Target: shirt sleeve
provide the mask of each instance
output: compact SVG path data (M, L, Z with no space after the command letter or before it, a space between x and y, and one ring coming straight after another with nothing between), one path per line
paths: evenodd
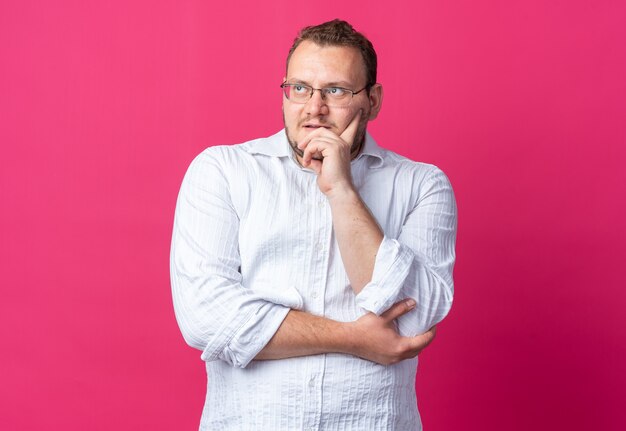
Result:
M242 285L238 244L239 219L232 204L229 187L220 162L211 148L200 155L192 162L183 180L176 205L170 259L170 266L173 301L176 318L184 338L189 345L202 351L201 358L206 361L223 360L236 367L243 368L257 355L273 336L290 310L288 306L272 302Z
M419 195L413 208L407 216L398 238L384 237L377 254L372 279L356 297L357 303L361 308L379 315L401 299L412 298L416 300L416 308L398 319L399 332L405 336L412 336L423 333L443 319L450 310L453 299L453 269L455 258L455 246L457 222L457 211L453 191L448 179L440 169L434 168L421 185Z

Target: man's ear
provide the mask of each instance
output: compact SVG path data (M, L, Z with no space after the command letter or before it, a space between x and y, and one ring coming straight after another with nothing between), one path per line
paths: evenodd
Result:
M284 99L285 99L284 96L284 92L281 92L281 97L283 113L284 115L284 102L285 104ZM286 81L286 77L283 77L282 81L281 83L287 82ZM282 88L281 90L283 90Z
M376 83L370 88L369 95L370 111L368 120L369 119L370 121L376 119L382 106L383 96L383 89L381 84Z

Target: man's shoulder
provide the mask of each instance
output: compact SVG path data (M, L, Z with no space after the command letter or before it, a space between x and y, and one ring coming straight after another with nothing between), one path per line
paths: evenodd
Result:
M288 155L288 151L284 147L287 143L283 130L271 136L259 138L236 144L225 144L213 145L206 148L193 159L188 167L187 174L191 176L198 175L204 177L215 175L245 175L251 172L258 163L258 158L268 156L268 157L277 156L282 157L283 153Z
M223 144L210 146L201 152L197 157L201 159L220 159L225 161L230 159L245 158L250 155L266 155L270 156L274 155L281 156L287 153L285 148L286 144L286 140L284 130L270 136L253 139L242 143L232 144Z
M398 173L402 175L409 175L426 179L434 176L445 175L439 167L433 164L421 161L417 161L387 148L379 147L381 156L384 161L384 168Z

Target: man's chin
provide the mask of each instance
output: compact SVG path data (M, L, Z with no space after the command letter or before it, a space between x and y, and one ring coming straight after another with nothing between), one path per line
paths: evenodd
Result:
M297 156L301 158L304 156L303 150L299 149L297 146L297 144L293 143L290 140L290 145L292 148L292 149Z

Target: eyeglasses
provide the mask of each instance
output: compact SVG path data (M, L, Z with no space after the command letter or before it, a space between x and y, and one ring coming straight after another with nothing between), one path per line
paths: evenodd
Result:
M354 91L340 87L327 87L319 89L304 84L288 83L284 82L280 86L283 90L285 97L293 103L304 104L308 102L312 97L315 91L320 91L321 96L328 106L346 106L351 103L353 96L370 87L366 86L360 90Z

